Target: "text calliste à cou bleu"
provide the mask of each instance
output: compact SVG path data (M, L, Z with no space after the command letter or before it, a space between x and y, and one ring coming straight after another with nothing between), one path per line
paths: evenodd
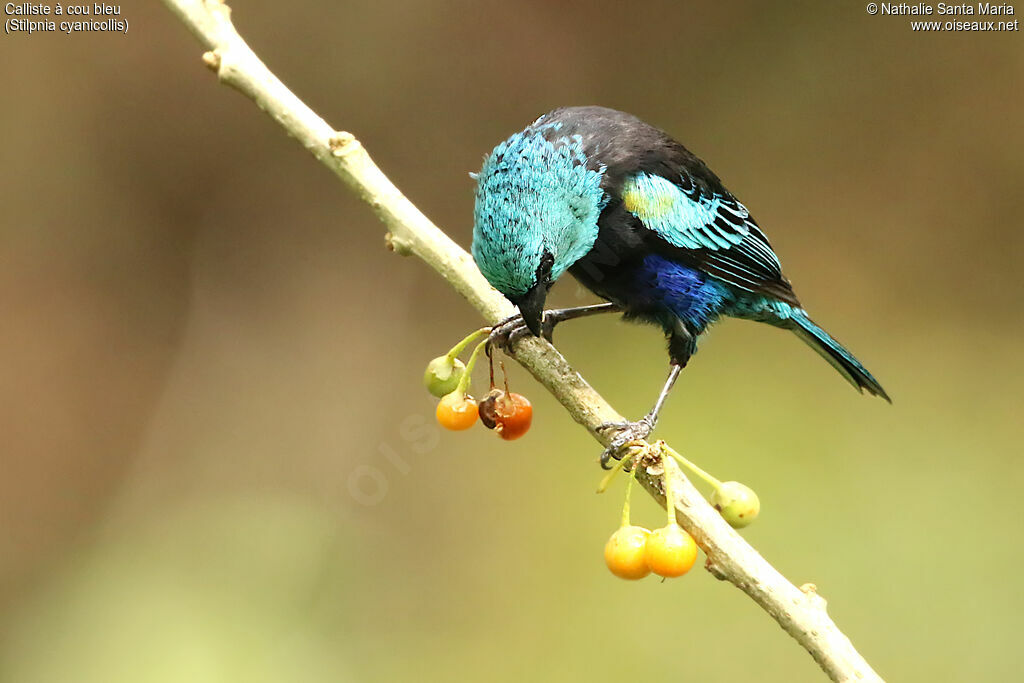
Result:
M12 16L58 16L62 15L81 16L117 16L121 14L121 6L102 3L80 4L69 4L55 3L53 6L39 3L17 3L9 2L4 5L5 14Z

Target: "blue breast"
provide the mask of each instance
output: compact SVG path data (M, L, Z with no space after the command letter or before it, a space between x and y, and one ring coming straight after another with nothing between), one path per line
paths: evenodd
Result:
M667 313L684 321L691 330L699 333L719 316L725 306L729 305L734 297L727 285L706 274L655 254L648 254L634 272L630 282L631 294L630 308L652 314L667 323L663 316Z

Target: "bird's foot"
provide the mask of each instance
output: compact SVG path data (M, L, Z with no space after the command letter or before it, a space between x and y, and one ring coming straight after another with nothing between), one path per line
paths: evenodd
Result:
M487 339L488 349L499 348L507 352L521 338L531 334L521 314L515 314L496 324L492 327ZM542 321L541 331L543 337L551 343L553 339L553 329L559 320L545 312Z
M489 353L492 348L499 348L506 352L510 350L513 343L529 332L521 315L515 314L496 324L492 327L487 339L487 349Z
M559 323L578 318L586 317L602 313L617 312L621 310L615 303L606 303L567 308L545 310L542 314L540 336L553 344L553 330ZM488 338L488 350L497 347L508 352L514 343L531 332L520 314L516 314L494 325Z
M633 445L646 440L654 428L655 417L648 415L635 422L610 422L604 423L598 427L598 431L615 431L616 435L611 441L609 445L602 453L600 459L601 467L606 470L610 469L609 462L613 459L617 460L621 459L627 446Z

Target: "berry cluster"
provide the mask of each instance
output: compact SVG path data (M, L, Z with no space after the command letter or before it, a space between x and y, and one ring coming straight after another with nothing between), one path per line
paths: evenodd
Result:
M710 502L733 528L744 528L756 519L760 510L759 499L752 489L736 481L721 482L660 441L655 444L632 448L605 477L597 491L604 491L620 470L629 472L621 525L607 541L604 550L605 563L615 576L636 581L652 573L668 578L683 576L693 567L698 554L696 541L676 522L674 505L667 505L667 525L653 531L631 524L629 506L632 486L638 467L664 464L669 456L713 487ZM490 368L490 390L479 402L469 394L472 371L481 352L487 349L488 340L478 342L465 365L458 357L469 344L490 333L491 327L473 331L446 354L430 361L424 373L424 383L429 392L440 399L436 409L437 422L445 429L460 431L472 427L478 420L505 440L518 439L528 431L532 422L532 405L523 395L509 391L504 365L500 364L504 378L504 388L495 387L493 358L487 352ZM666 501L674 501L670 488L670 477L664 477Z
M424 375L424 383L429 392L440 399L436 409L436 419L441 426L447 429L457 431L468 429L479 419L484 426L494 431L504 440L518 439L528 431L532 422L532 407L529 401L520 394L508 391L507 373L504 378L504 389L495 387L493 361L489 353L490 369L490 389L487 395L479 402L468 393L471 381L471 372L479 354L486 347L487 341L480 342L473 351L468 364L463 364L458 355L474 340L490 332L489 327L474 332L461 341L446 354L430 361Z
M631 524L629 507L631 488L638 467L660 463L663 472L665 460L671 457L713 486L710 502L720 513L725 521L735 528L742 528L753 522L760 512L759 499L752 489L736 481L721 482L691 463L661 441L648 449L639 449L622 458L602 482L597 491L603 492L619 470L628 469L629 475L620 528L614 532L605 545L604 554L606 565L613 574L623 579L638 580L652 573L668 578L681 576L690 570L695 562L697 554L696 541L676 523L670 477L662 476L667 506L667 525L654 531Z
M675 519L674 505L667 505L668 520L665 526L654 531L630 523L630 497L636 471L641 461L630 457L633 461L629 473L620 528L614 532L605 545L604 558L609 569L615 576L629 580L639 580L652 572L667 579L685 575L693 566L697 557L697 545L693 538L679 526ZM666 501L673 500L670 489L670 478L666 476L664 480ZM620 470L622 466L614 468L613 474ZM609 479L602 483L602 488L608 484Z
M614 575L627 580L638 580L652 572L662 577L671 578L682 576L692 568L697 556L697 546L693 538L675 522L653 532L643 527L630 525L624 526L617 530L607 542L604 551L605 562Z

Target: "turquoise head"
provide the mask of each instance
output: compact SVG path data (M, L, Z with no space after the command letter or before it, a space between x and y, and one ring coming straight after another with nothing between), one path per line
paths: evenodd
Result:
M535 124L498 145L485 161L477 179L472 254L478 266L488 281L518 307L531 331L539 335L542 313L548 290L561 275L593 247L598 235L598 218L606 200L601 185L604 167L590 168L579 135L559 137L559 124L544 124L543 116Z

